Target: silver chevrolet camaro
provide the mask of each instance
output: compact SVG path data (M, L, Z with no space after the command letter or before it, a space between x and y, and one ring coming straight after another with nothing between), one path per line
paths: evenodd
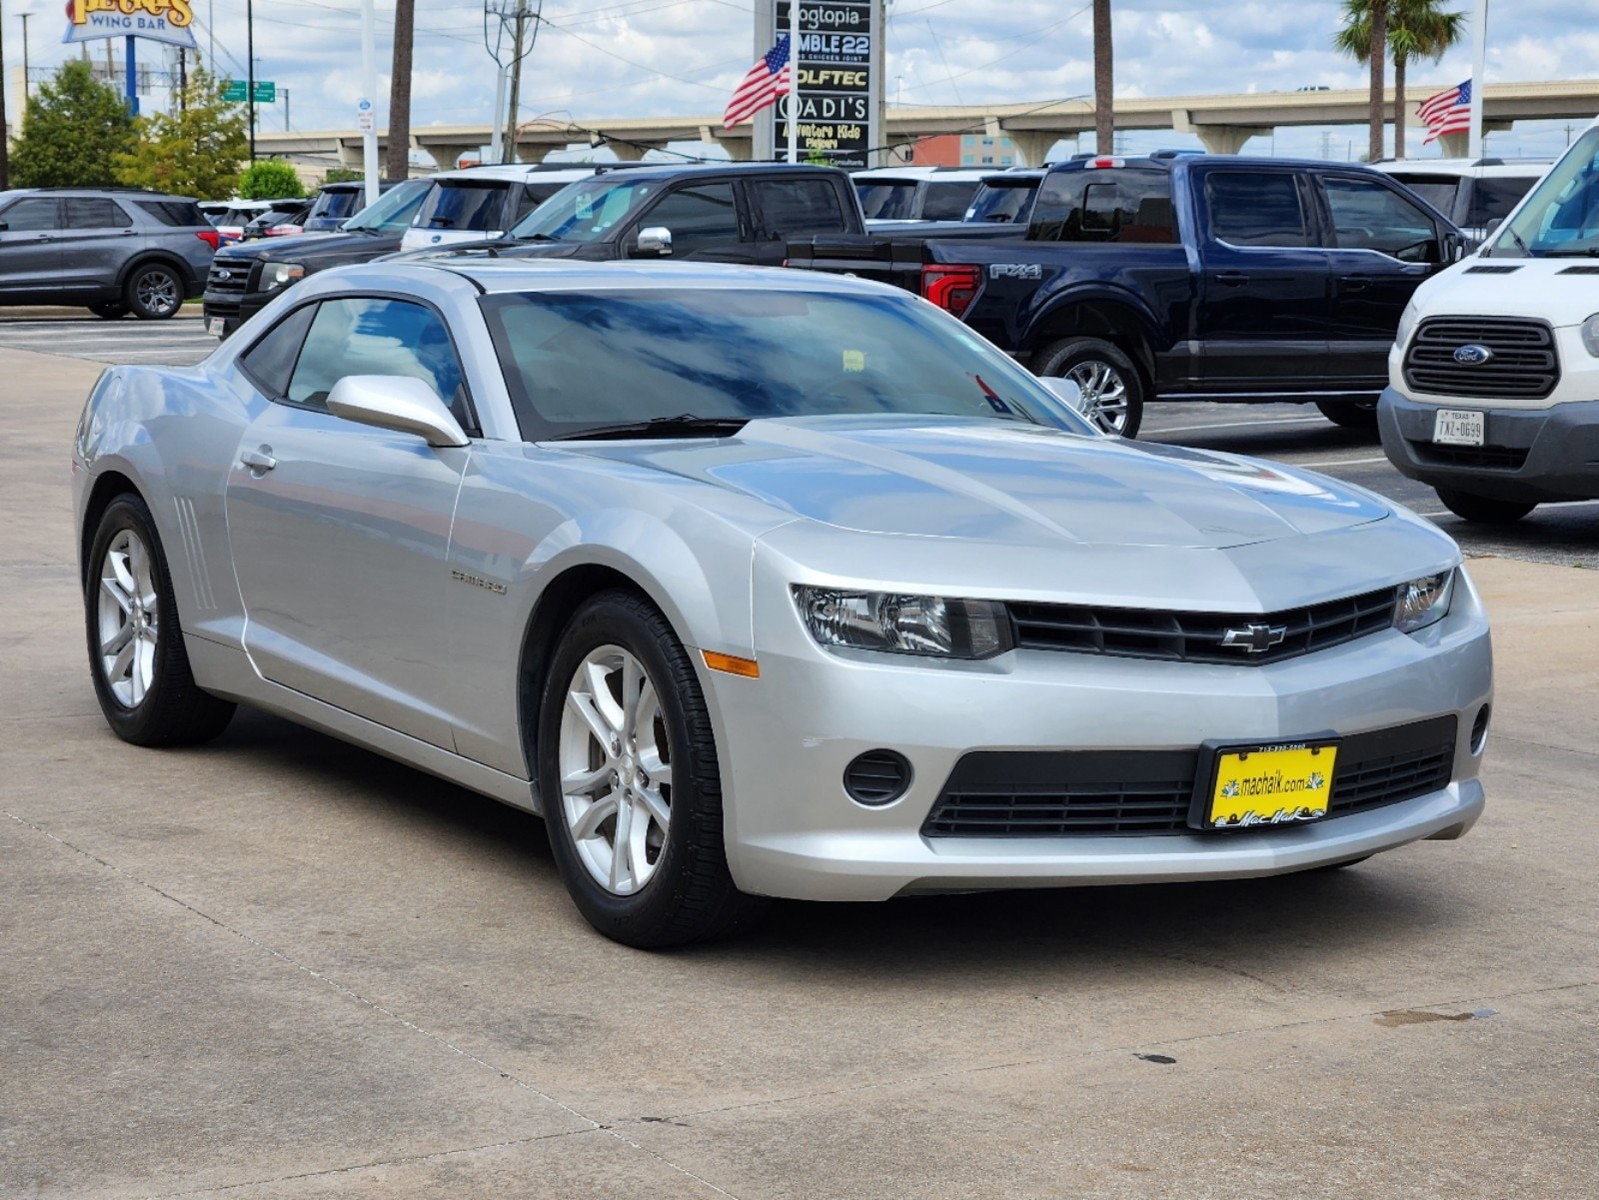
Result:
M583 916L612 939L652 947L714 936L748 925L767 896L856 901L939 891L1250 877L1345 864L1421 838L1457 838L1478 818L1492 679L1488 623L1455 544L1430 524L1362 489L1284 466L1100 436L1054 393L961 324L909 294L848 278L685 264L533 264L473 257L328 270L286 292L197 368L112 367L88 397L72 455L91 671L104 716L118 736L141 745L196 743L221 732L239 701L277 712L544 817L556 863Z

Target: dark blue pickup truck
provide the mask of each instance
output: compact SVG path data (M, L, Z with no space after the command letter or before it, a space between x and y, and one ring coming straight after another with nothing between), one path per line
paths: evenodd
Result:
M1423 280L1464 254L1468 241L1446 218L1400 185L1361 166L1228 156L1159 158L1100 157L1057 165L1044 177L1025 236L980 241L928 238L814 237L788 245L789 266L885 279L919 292L1031 366L1038 374L1073 378L1101 427L1133 437L1149 400L1304 400L1340 424L1374 427L1375 398L1387 382L1386 354L1410 295Z

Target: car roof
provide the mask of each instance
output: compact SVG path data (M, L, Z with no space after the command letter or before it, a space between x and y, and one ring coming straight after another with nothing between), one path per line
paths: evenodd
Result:
M1539 178L1555 160L1548 158L1530 158L1525 160L1415 159L1379 161L1369 164L1373 169L1394 176L1453 176L1459 178Z
M440 182L481 180L517 182L532 182L537 180L574 181L596 174L596 165L575 164L554 166L542 164L494 164L439 173L431 177Z

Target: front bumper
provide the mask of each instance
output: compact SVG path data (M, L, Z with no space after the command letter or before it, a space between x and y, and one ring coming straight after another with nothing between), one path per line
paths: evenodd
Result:
M1215 666L1045 651L1014 651L980 664L832 654L814 646L796 618L758 605L759 680L702 672L721 751L726 849L735 881L747 892L815 900L879 900L906 893L1261 877L1349 860L1420 839L1458 837L1474 823L1485 804L1470 730L1492 692L1491 642L1479 599L1463 573L1451 614L1414 638L1390 630L1310 655L1262 667ZM1327 732L1345 736L1446 715L1458 720L1451 782L1435 790L1387 805L1306 824L1248 831L1054 836L924 836L923 824L960 759L970 751L1182 750L1213 740L1276 742ZM845 768L858 754L881 747L904 754L915 773L907 793L893 804L871 809L850 801L841 783Z
M223 321L222 338L230 337L239 327L267 305L276 294L223 292L208 290L203 294L203 313L207 330L211 327L213 317L220 317Z
M1378 422L1385 454L1402 474L1428 484L1510 501L1545 502L1599 498L1599 400L1561 403L1545 408L1493 408L1480 401L1416 402L1390 386L1379 401ZM1485 414L1485 446L1481 448L1439 447L1432 443L1435 415L1440 407L1482 410Z

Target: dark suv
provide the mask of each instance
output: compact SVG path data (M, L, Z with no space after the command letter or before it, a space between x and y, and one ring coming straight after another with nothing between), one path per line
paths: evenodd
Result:
M136 189L45 188L0 192L0 305L84 305L101 318L112 319L131 313L146 320L174 317L186 299L200 295L219 235L192 199Z

